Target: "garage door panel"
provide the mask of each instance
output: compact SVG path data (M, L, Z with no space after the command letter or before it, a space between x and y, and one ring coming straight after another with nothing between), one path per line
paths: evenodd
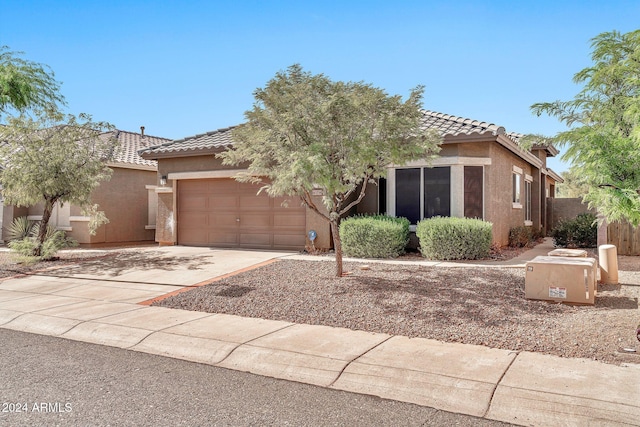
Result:
M206 192L210 194L214 193L223 194L229 194L234 195L238 194L238 190L239 184L236 180L232 179L217 179L215 180L206 180L202 181L206 184Z
M179 181L178 185L179 191L183 194L194 193L198 193L205 194L209 193L209 185L207 181L201 180L196 180L192 181Z
M219 211L221 212L230 211L237 212L239 205L236 195L208 195L208 204L211 211Z
M181 208L185 211L202 211L207 209L208 205L207 206L208 198L206 195L197 195L189 194L182 198L181 203Z
M180 233L181 237L186 241L190 242L190 244L197 245L205 245L209 244L207 233L203 233L202 229L190 228L181 228Z
M258 196L254 195L243 195L239 197L240 201L240 208L243 210L256 210L254 209L270 210L271 206L270 201L268 197L262 195Z
M260 228L262 229L270 227L271 220L270 215L266 214L250 213L240 213L240 226L243 228Z
M208 224L215 228L216 227L234 228L238 226L237 216L234 214L218 214L212 213L207 216L209 216L209 220Z
M265 233L250 233L244 232L240 234L240 244L245 247L259 246L266 247L271 247L271 239L272 235Z
M265 193L257 194L260 186L224 179L185 180L178 182L177 202L178 243L186 245L208 245L212 246L272 249L302 249L305 244L306 211L297 198L287 197L272 199ZM281 206L284 199L288 201L289 207Z
M215 231L217 232L209 232L208 235L204 232L203 234L208 237L209 243L216 245L227 245L236 246L239 242L238 238L238 234L234 232L221 232Z
M180 219L181 223L184 228L199 228L201 229L200 225L207 226L208 224L208 217L209 215L205 212L190 212L181 212Z

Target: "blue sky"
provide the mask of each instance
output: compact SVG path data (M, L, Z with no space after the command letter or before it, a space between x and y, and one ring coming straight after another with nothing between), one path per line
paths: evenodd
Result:
M109 121L122 130L137 131L143 124L148 134L175 139L240 123L253 102L252 92L266 83L278 71L298 62L307 71L325 74L335 80L364 81L385 89L388 93L405 95L418 84L426 85L424 108L493 123L512 131L552 135L565 128L553 118L532 116L528 106L536 102L571 99L580 88L572 83L572 75L590 64L590 39L601 32L615 30L626 32L638 29L639 1L514 1L345 1L90 1L59 1L0 0L0 44L25 53L24 57L51 66L73 113L88 112L96 119ZM549 166L560 173L568 166L554 159Z

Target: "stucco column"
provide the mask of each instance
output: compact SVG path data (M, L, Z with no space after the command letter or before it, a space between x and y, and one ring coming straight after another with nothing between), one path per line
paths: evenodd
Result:
M155 190L158 195L158 203L156 223L156 241L161 245L172 245L177 243L177 237L175 228L174 195L172 187L162 187Z
M395 174L396 170L392 168L387 169L386 190L386 195L387 193L386 199L387 213L391 216L395 216L396 212L395 211L396 203L395 205L396 199L395 201L396 196L395 191Z
M451 187L451 217L464 217L464 165L452 165L451 168L451 181L450 179Z
M608 244L608 224L606 220L602 214L598 214L598 218L597 241L597 245L599 246L603 245Z

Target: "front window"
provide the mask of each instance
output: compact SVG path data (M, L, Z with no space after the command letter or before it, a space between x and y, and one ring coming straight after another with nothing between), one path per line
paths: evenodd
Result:
M474 218L483 219L484 215L483 184L483 166L464 166L464 217L469 218Z
M396 209L395 213L397 217L405 217L413 224L417 224L421 217L421 168L413 168L411 169L400 169L396 170L395 178L396 202Z
M514 205L514 207L520 207L515 205L521 205L521 192L520 188L521 176L522 175L517 172L513 172L512 177L512 201Z
M531 223L532 219L531 210L531 196L532 182L526 179L525 184L525 201L524 199L525 205L524 204L525 210L525 222L527 223Z
M450 167L438 167L434 168L423 168L424 182L423 190L424 194L424 203L423 218L429 218L437 216L450 216L450 195L451 191L450 172Z
M420 219L436 216L450 216L451 208L451 190L450 167L419 168L397 169L395 173L396 208L394 213L398 217L406 217L412 224L416 224Z

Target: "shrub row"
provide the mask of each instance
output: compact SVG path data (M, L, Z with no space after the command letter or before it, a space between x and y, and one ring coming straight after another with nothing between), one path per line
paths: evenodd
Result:
M447 260L460 259L478 259L487 257L490 251L492 239L492 224L481 220L462 218L436 217L420 221L416 228L416 234L419 240L421 253L427 258ZM346 256L369 258L390 258L399 256L404 252L409 239L409 228L410 222L405 218L396 218L383 215L349 217L342 221L340 227L340 232L343 251Z
M434 217L419 222L416 229L416 234L420 243L420 251L426 258L443 260L466 259L478 259L485 258L489 255L492 241L492 224L478 219L443 217Z
M343 220L340 225L340 234L344 255L349 256L367 258L388 258L400 256L404 251L409 239L409 228L410 222L405 218L396 218L384 215L372 215L370 216L355 216Z

